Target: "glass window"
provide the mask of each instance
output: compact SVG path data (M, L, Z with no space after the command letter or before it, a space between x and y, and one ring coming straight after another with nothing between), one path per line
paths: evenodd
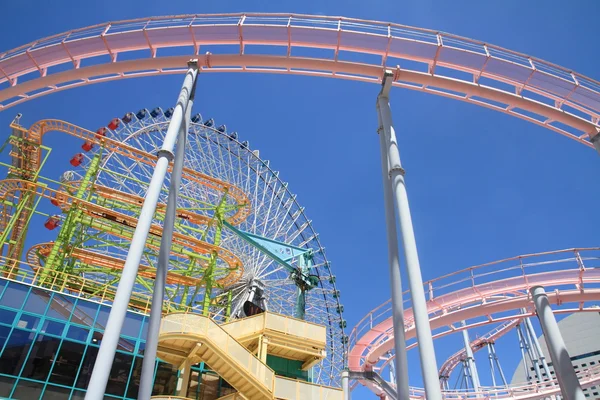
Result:
M32 382L23 380L19 380L14 393L12 397L16 399L39 399L42 392L43 387L43 383Z
M51 368L56 355L56 353L60 343L60 339L48 336L38 335L22 373L22 377L45 381Z
M68 338L75 340L86 342L88 337L89 331L89 330L81 327L75 326L70 326L68 330L67 337Z
M64 323L56 321L50 320L46 320L43 325L41 332L44 333L60 336L62 336L65 325Z
M171 365L161 362L159 362L155 378L154 386L153 390L152 395L170 395L174 394L177 382L178 377L177 376L178 372L177 368Z
M33 341L35 333L18 329L15 328L12 333L6 344L6 346L0 358L0 372L9 375L18 375L27 355Z
M135 399L138 397L138 393L140 381L142 367L143 357L136 357L129 382L129 384L126 397Z
M103 337L103 333L99 331L93 331L92 336L91 342L96 345L100 345Z
M0 376L0 397L9 398L11 392L14 385L15 380L16 379L3 376Z
M126 387L133 362L133 356L119 352L117 351L109 377L106 393L107 394L119 396L124 396Z
M0 353L10 333L11 328L6 326L0 326Z
M143 319L144 317L141 315L133 313L128 313L125 321L123 327L121 334L127 336L133 337L134 338L138 338Z
M78 343L64 340L57 357L56 356L50 378L50 382L56 383L67 386L73 385L76 375L85 350L85 345Z
M50 306L47 312L47 316L56 319L64 321L68 320L72 312L73 308L73 299L67 296L60 295L55 293L50 304Z
M88 346L87 350L79 371L79 375L77 381L76 387L81 388L87 388L97 354L98 354L98 347L94 346Z
M20 309L22 306L26 296L29 290L29 287L12 282L9 282L9 284L6 288L2 297L0 301L0 305L2 305L18 309Z
M139 343L138 350L138 354L143 355L144 353L146 342L144 341L140 342Z
M42 315L44 314L47 307L50 302L50 293L36 288L32 288L29 296L27 300L23 309L30 312Z
M12 325L15 317L16 316L16 312L8 309L0 308L0 323L3 323L8 325Z
M17 323L17 327L24 329L28 329L32 330L36 329L40 320L40 318L32 315L26 314L22 314Z
M72 316L71 322L86 326L92 326L98 310L99 306L98 304L87 301L78 298L76 307L77 313Z
M97 318L95 327L100 329L104 329L106 325L110 311L111 310L109 307L105 306L101 306Z
M74 391L70 399L71 400L84 400L86 391L82 391L74 390Z
M56 386L52 385L47 385L44 391L43 400L60 400L69 399L69 394L70 396L71 389Z

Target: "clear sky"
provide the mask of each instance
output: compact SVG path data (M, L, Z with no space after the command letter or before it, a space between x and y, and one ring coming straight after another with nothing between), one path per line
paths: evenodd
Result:
M595 200L600 196L599 157L594 151L536 125L466 103L406 90L393 90L391 101L404 167L424 279L430 279L457 269L519 254L573 247L597 246L600 217ZM375 100L379 86L331 79L275 75L207 74L201 77L195 109L236 131L271 164L290 185L320 235L337 277L350 329L365 313L389 298L387 261ZM385 21L428 28L473 38L541 58L599 80L597 47L600 1L493 2L471 1L260 1L65 1L3 1L0 50L7 50L41 37L101 22L155 15L249 11L288 12L344 16ZM158 106L169 107L174 102L182 78L177 75L95 85L37 99L0 113L0 128L6 137L9 123L17 112L23 113L25 125L47 117L64 119L92 129L127 111ZM518 361L516 341L505 356L507 372L510 376ZM415 354L411 354L411 385L421 384ZM438 364L459 348L455 347L438 349ZM354 398L370 398L363 390Z

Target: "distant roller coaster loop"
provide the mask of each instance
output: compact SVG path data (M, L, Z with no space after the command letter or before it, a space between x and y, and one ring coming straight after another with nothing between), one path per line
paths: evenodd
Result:
M547 62L495 46L450 34L395 24L347 18L293 14L247 14L184 15L146 18L106 23L70 31L35 41L0 55L0 110L48 94L85 85L119 79L167 74L184 73L189 57L197 57L202 72L253 72L330 77L376 83L380 83L385 69L394 70L394 86L445 96L483 106L512 115L551 129L583 144L594 147L590 140L600 132L600 82ZM161 53L184 54L175 56Z
M547 288L549 299L552 304L561 306L555 313L598 312L597 303L600 299L600 248L582 248L524 255L469 268L434 279L423 284L430 296L427 305L434 339L456 332L484 325L510 322L528 316L535 315L528 289L539 284ZM394 348L391 303L387 301L366 315L353 329L350 335L349 368L355 371L382 370L394 359L386 356ZM519 388L490 388L479 394L484 397L489 396L525 399L543 398L559 390L557 386L540 386L530 382L529 384L519 384ZM414 322L410 305L406 303L404 320L408 348L416 347ZM585 386L592 386L600 381L600 369L595 369L582 379ZM443 396L447 399L464 397L464 391L445 391ZM423 396L422 389L411 389L415 397ZM365 385L377 392L372 382L364 381ZM575 308L564 308L569 304L576 304ZM460 321L469 321L464 326L460 326ZM410 296L405 292L405 303ZM527 313L520 312L523 308L527 309Z

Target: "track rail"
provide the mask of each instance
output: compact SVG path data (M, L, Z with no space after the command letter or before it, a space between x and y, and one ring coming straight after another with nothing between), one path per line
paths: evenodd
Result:
M329 77L379 83L386 69L394 70L394 86L445 96L472 103L512 115L551 129L581 143L594 147L588 140L600 132L600 82L545 61L496 46L446 33L396 24L347 18L292 14L243 13L238 14L184 15L117 21L74 30L38 40L0 55L0 98L0 110L44 95L71 88L119 79L166 74L183 73L189 56L196 57L203 72L255 72ZM170 48L189 53L183 56L162 56L163 50ZM280 55L265 55L264 46L271 48L267 53ZM201 49L209 51L201 56Z
M465 269L424 283L429 296L428 307L430 322L435 339L465 329L491 324L504 324L490 333L492 337L504 333L515 320L534 315L528 290L531 286L538 285L547 287L550 303L561 307L554 312L560 313L583 312L598 312L597 308L588 303L600 301L600 248L563 250L519 256ZM357 371L380 370L392 360L386 354L393 349L393 328L389 301L375 309L356 325L350 334L349 369ZM534 387L530 384L522 384L518 390L491 388L467 396L475 398L493 396L524 399L542 398L556 390L542 385ZM405 331L409 349L417 346L412 311L407 303L405 310ZM600 381L600 368L586 378L585 384L592 386ZM466 396L465 392L443 392L446 399ZM377 393L379 389L371 382L361 382ZM419 398L422 389L413 389L414 396ZM445 367L450 368L455 357L451 357ZM575 304L576 308L565 308L566 304ZM464 327L458 324L464 320L468 322ZM405 291L406 304L409 296ZM526 313L520 313L523 308L527 309Z

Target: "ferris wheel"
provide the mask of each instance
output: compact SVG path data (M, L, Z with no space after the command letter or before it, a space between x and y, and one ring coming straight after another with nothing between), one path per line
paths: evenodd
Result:
M172 309L193 309L223 320L248 316L264 310L304 319L327 327L327 358L313 369L313 380L320 384L338 386L347 344L339 295L325 252L313 227L296 198L266 160L261 159L257 150L251 150L247 141L239 140L236 132L228 132L226 127L196 114L192 118L186 146L184 168L178 203L177 219L167 281L165 303ZM121 269L115 265L126 257L131 236L123 232L139 218L140 206L152 175L153 168L141 155L155 157L163 141L172 111L156 108L150 111L145 109L116 118L95 133L119 143L119 147L105 148L86 142L82 145L83 152L74 157L75 169L64 175L72 188L92 176L98 209L80 237L80 252L72 255L83 259L86 254L100 255L113 263L74 263L75 273L107 286L113 286L119 279ZM164 183L154 222L139 271L134 292L151 296L162 225L169 184L168 179ZM122 228L107 227L98 221L119 222ZM104 208L116 214L103 213Z

